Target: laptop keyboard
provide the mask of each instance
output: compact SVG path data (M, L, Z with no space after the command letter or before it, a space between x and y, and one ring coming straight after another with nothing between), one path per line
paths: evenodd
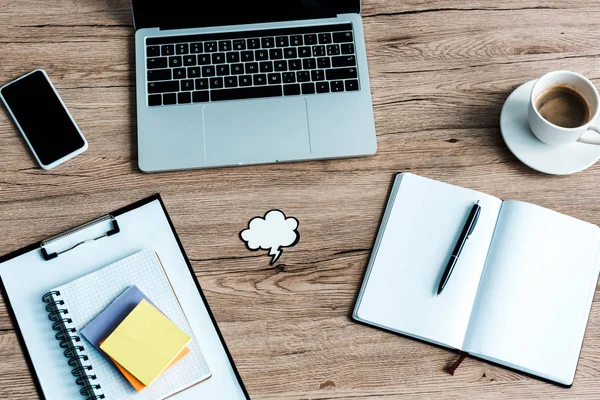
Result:
M146 39L148 106L162 106L242 99L321 94L335 92L358 91L359 84L352 24L340 24L297 28L151 38Z

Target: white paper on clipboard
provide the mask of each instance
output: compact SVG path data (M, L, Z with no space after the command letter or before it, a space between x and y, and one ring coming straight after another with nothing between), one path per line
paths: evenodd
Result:
M52 330L41 297L52 288L78 278L146 248L151 247L159 254L167 275L213 374L210 379L171 397L176 400L199 399L245 399L249 398L213 322L192 275L175 233L171 227L160 200L158 197L125 213L114 215L121 231L117 234L83 244L47 262L38 247L0 264L0 276L26 346L44 397L50 400L59 399L84 399L80 393L63 352L54 336L56 332ZM104 228L98 225L90 228L92 237ZM83 230L76 233L83 236ZM65 240L73 242L74 237Z

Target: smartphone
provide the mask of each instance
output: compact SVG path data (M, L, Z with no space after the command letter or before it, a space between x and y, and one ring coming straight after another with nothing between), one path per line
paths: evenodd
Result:
M42 169L48 170L87 150L88 144L81 132L47 75L45 71L38 69L15 80L0 88L0 97Z

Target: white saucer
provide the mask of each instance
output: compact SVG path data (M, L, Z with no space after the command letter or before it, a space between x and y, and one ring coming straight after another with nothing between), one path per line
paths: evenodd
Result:
M582 171L594 164L600 157L600 146L575 142L570 144L558 146L545 144L537 139L530 130L527 120L529 98L535 79L520 86L508 97L502 109L500 120L501 133L508 148L521 162L533 169L547 174L560 175L567 175Z

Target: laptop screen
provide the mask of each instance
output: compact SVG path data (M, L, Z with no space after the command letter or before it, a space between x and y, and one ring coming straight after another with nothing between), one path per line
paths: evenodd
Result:
M261 22L280 21L331 16L343 13L360 13L360 0L221 0L213 1L191 0L132 0L136 29L155 27L166 29L213 26Z

